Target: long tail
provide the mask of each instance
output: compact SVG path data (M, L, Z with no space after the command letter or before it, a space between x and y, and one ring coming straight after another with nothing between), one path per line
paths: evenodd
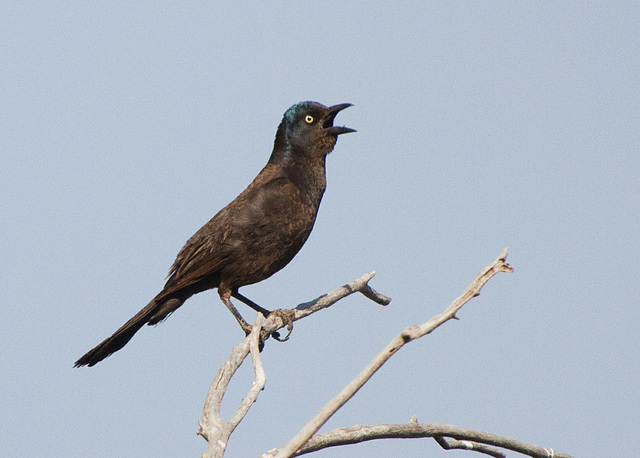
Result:
M141 310L114 333L75 362L74 367L89 366L93 366L115 352L124 347L138 330L147 323L151 325L157 324L182 305L185 299L177 298L173 298L166 300L157 300L162 295L159 295Z

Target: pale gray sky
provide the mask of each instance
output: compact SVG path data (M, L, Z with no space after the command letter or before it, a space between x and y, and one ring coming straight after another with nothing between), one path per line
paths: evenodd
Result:
M445 308L506 245L516 273L495 277L453 322L405 348L324 428L405 421L444 422L500 434L582 457L633 456L627 439L636 439L640 422L639 322L640 222L640 8L637 2L536 2L528 6L511 2L235 2L148 2L5 2L0 17L0 202L2 249L0 344L0 443L5 456L200 456L206 443L195 435L206 391L218 368L243 335L213 290L196 296L158 328L143 328L124 349L93 368L71 369L75 360L125 322L158 292L181 244L250 182L269 157L276 128L286 108L303 99L329 104L354 103L337 120L359 131L341 138L328 160L328 187L313 234L296 259L277 275L242 292L268 308L294 306L376 269L372 286L394 299L387 309L355 296L296 325L289 343L269 342L263 356L268 379L265 391L230 441L227 457L252 457L284 443L403 327L424 321ZM317 456L471 456L466 452L446 452L427 439L375 442L327 451ZM252 372L246 367L228 394L227 412L246 393Z

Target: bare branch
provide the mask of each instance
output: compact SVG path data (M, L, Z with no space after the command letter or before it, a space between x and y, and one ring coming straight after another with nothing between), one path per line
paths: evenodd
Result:
M232 416L227 425L230 430L230 435L233 431L246 415L251 407L255 402L260 392L263 390L266 383L266 376L260 355L259 344L259 339L261 328L261 324L264 320L263 315L259 312L251 333L248 337L250 338L249 347L253 365L255 378L247 395L243 400Z
M376 291L367 284L375 276L375 272L371 272L343 286L337 288L311 301L300 304L293 309L289 310L285 310L285 312L291 312L290 316L292 321L297 321L319 311L331 306L340 300L354 293L359 292L371 300L386 307L392 299ZM274 314L269 316L263 325L263 334L269 334L285 326L285 324L280 316Z
M475 451L496 457L504 457L504 454L493 447L514 451L531 457L544 458L572 458L568 455L555 452L548 448L543 448L501 436L451 425L442 424L409 422L405 424L391 424L367 426L360 425L349 428L341 428L326 433L313 436L294 456L298 456L330 447L354 444L371 440L396 438L420 438L433 437L444 449L462 449ZM447 441L445 437L455 438Z
M205 401L202 418L199 423L200 427L197 433L205 438L208 442L207 451L201 456L204 458L223 457L229 437L248 412L266 383L266 378L260 357L259 342L263 319L263 315L258 313L256 321L250 334L241 342L233 348L231 356L221 367L211 385ZM249 353L251 352L256 380L252 384L248 394L241 402L229 421L225 423L222 419L220 413L221 403L229 383L232 377L243 362Z
M220 368L210 387L205 403L198 433L208 441L208 448L202 458L222 457L226 448L230 435L246 415L266 383L266 378L260 356L260 339L268 338L270 334L286 325L280 314L274 313L264 320L263 315L258 313L257 319L250 334L241 342L233 348L231 356ZM310 302L300 304L294 309L281 311L291 317L291 321L296 321L332 305L341 299L356 292L360 292L371 300L383 305L387 305L391 299L373 290L368 284L376 272L371 272ZM220 412L222 400L232 377L242 364L249 353L251 353L254 367L255 379L248 394L242 401L229 421L225 423L221 417Z
M428 334L449 320L456 318L455 314L459 311L461 307L474 297L478 296L483 286L498 272L513 272L512 267L505 261L509 250L505 248L496 260L480 272L475 279L458 298L453 301L451 305L440 314L435 316L424 324L407 327L397 336L379 353L371 361L346 387L318 412L316 416L303 427L300 431L289 443L279 450L275 456L279 458L290 457L306 443L330 417L350 399L373 375L382 365L407 343Z

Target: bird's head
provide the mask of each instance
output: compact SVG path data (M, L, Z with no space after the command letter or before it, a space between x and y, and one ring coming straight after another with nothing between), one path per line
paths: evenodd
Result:
M316 102L307 101L295 104L286 111L277 132L274 149L282 148L291 152L299 152L306 155L310 154L324 157L332 151L339 135L346 133L355 132L355 130L347 127L332 125L337 113L352 105L348 103L327 107Z

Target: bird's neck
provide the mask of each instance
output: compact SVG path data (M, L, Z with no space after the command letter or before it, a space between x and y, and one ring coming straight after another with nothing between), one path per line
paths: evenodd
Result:
M299 151L292 147L288 147L278 151L275 148L269 162L278 166L281 174L295 184L309 202L318 205L326 188L326 156L309 154L309 152Z

